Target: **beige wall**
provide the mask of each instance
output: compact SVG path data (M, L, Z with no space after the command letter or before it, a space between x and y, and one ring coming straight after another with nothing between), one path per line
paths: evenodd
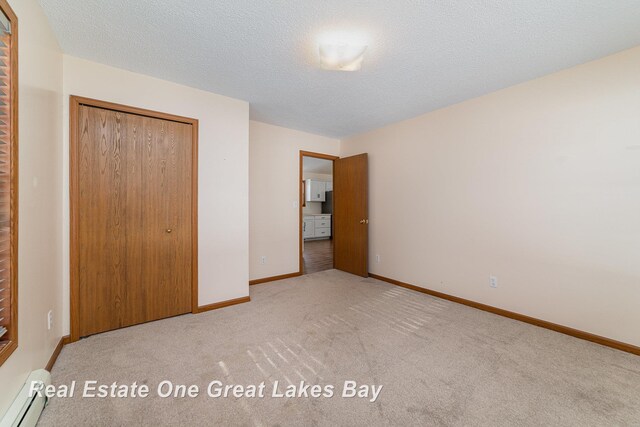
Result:
M19 20L19 245L18 291L19 295L19 347L0 368L0 417L6 411L30 372L45 366L55 347L63 334L62 323L62 266L61 237L62 191L61 172L62 168L61 107L62 75L62 55L43 13L35 0L9 1ZM54 324L52 330L47 330L47 314L50 309L54 311Z
M370 271L378 274L634 344L640 343L640 47L629 51L541 78L343 141L342 156L367 151L370 156ZM498 289L489 288L489 275L498 276ZM375 262L375 254L382 256L379 264Z
M297 272L299 268L299 215L299 150L335 155L339 153L340 140L319 136L259 122L250 121L250 245L249 258L250 278L255 279ZM267 264L260 264L260 256L267 256Z
M248 142L249 108L248 103L211 93L65 55L64 60L64 141L65 147L64 188L64 230L65 241L64 254L68 254L68 147L68 117L69 95L77 95L195 118L199 121L199 304L204 305L248 295ZM65 312L68 313L69 290L68 258L65 258ZM68 321L64 329L68 332Z

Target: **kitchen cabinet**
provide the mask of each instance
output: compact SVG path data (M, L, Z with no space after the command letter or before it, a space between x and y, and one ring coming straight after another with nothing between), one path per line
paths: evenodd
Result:
M303 219L303 237L304 239L313 238L315 237L315 221L314 216L305 216Z
M326 182L309 179L305 180L305 198L307 202L325 202Z
M305 240L321 238L327 238L331 237L332 228L331 225L331 214L314 214L312 215L305 215L303 218L303 237Z

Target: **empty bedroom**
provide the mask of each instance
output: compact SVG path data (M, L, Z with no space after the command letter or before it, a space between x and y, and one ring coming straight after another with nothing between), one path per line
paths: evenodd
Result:
M314 426L640 426L640 3L635 0L532 1L238 0L0 0L0 427L65 426Z

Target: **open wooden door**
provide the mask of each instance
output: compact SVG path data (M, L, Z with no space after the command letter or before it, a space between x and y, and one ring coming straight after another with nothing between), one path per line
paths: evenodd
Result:
M334 160L334 264L335 268L341 270L364 277L368 277L368 158L366 153L358 155Z

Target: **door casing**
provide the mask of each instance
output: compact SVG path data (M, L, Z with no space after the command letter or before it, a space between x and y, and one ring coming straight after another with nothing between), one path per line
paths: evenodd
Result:
M79 107L82 105L183 123L192 125L192 186L191 229L192 235L191 262L191 307L192 313L198 312L198 219L198 179L198 119L184 117L155 111L71 95L70 100L70 121L69 125L70 145L70 342L74 342L80 339L80 325L79 306L80 302L79 281L78 212L79 188L79 165L78 146L79 142L78 125L78 117Z

